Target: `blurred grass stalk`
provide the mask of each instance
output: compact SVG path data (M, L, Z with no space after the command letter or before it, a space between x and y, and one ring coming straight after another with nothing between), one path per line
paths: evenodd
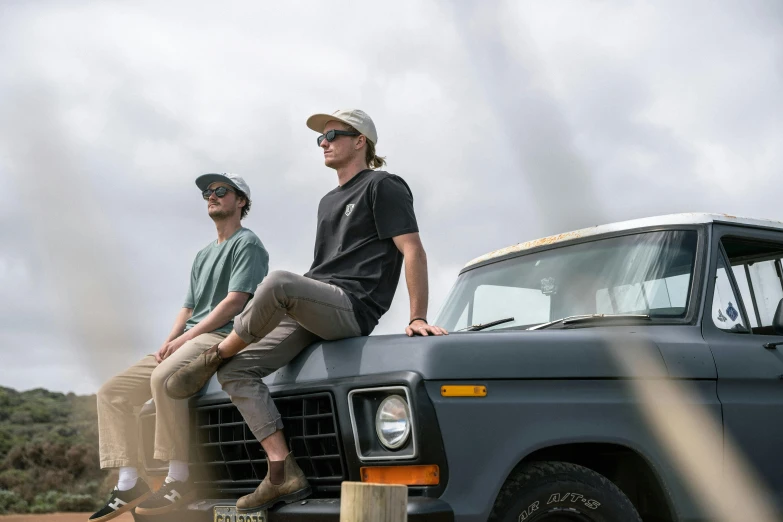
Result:
M709 519L719 522L735 522L741 520L757 522L777 522L770 493L717 420L699 405L699 399L685 380L635 378L628 381L637 397L642 413L660 444L668 454L670 461L690 489L693 496ZM628 375L657 375L669 373L651 354L648 347L633 347L610 344L611 350Z

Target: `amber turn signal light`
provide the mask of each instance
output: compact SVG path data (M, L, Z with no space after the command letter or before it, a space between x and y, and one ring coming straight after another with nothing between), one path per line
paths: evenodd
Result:
M383 484L392 484L422 486L439 485L439 467L436 465L413 465L409 466L393 466L361 467L361 482Z
M443 385L441 388L441 395L444 397L485 397L487 394L487 390L486 386L480 385Z

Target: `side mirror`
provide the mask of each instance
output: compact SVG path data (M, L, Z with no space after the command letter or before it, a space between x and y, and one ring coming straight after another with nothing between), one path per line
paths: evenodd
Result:
M774 314L772 322L772 326L775 334L779 335L783 335L783 299L781 299Z

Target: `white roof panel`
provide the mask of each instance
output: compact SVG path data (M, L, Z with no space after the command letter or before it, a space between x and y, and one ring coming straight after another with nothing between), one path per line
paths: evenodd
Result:
M522 251L545 245L549 245L574 239L615 232L649 227L660 226L694 224L705 224L715 222L746 225L760 227L783 229L783 222L770 220L747 218L724 214L696 213L683 213L644 218L607 224L554 235L521 243L487 253L468 262L464 268L484 261L511 253Z

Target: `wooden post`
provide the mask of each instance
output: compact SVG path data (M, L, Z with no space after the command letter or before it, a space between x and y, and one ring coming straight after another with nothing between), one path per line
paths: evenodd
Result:
M355 482L342 482L341 491L340 522L407 522L407 487L402 485L391 485Z

